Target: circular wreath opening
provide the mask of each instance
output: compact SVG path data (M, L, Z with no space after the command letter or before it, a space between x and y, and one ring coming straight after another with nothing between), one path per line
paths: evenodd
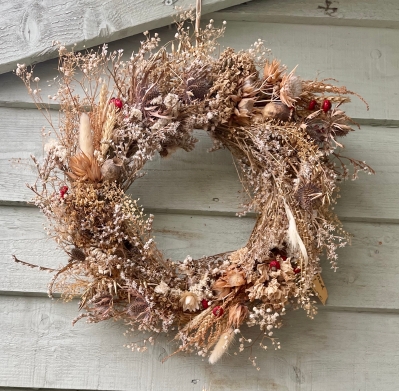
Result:
M127 60L122 59L122 51L108 53L106 45L97 52L78 53L60 46L60 84L57 94L51 98L60 104L61 122L51 128L56 137L47 142L43 162L33 158L38 170L38 181L30 187L35 194L34 202L49 220L49 232L70 257L68 264L55 271L49 286L49 296L56 290L62 292L64 298L80 297L79 310L83 311L74 321L84 318L93 323L109 319L123 320L133 329L155 333L168 332L176 328L177 351L196 352L214 364L223 354L244 325L259 327L265 339L275 343L273 331L281 326L286 307L303 308L311 318L317 311L313 288L315 276L321 272L320 257L324 252L336 269L336 249L345 245L349 239L333 209L338 196L337 183L349 177L348 162L354 169L354 177L360 171L373 172L366 164L341 155L342 144L338 140L353 130L353 122L340 108L352 92L322 80L303 80L275 59L271 60L260 39L246 51L236 52L229 47L219 55L214 55L218 40L225 28L215 28L212 21L202 31L197 25L192 36L184 21L195 22L193 12L180 15L174 41L160 48L157 34L151 35L147 32L139 50ZM231 152L249 200L241 213L256 212L257 220L246 245L230 252L176 262L165 258L154 242L152 231L153 215L146 216L142 208L125 193L131 184L141 176L144 165L157 153L166 158L178 149L193 150L196 141L191 132L196 128L205 129L215 142L215 148L226 148ZM46 109L31 68L19 64L16 74L23 79L39 108ZM143 346L133 345L139 351Z

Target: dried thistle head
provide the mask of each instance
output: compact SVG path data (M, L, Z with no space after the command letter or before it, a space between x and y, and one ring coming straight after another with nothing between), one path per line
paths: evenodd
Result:
M281 101L287 106L290 107L294 104L299 97L302 91L302 84L300 78L294 75L295 67L289 74L285 74L282 78L280 85L280 90L279 92Z

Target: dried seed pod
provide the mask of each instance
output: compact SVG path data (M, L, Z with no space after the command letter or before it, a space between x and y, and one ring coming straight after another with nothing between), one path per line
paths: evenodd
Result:
M288 121L290 117L290 109L284 104L280 102L269 102L264 108L262 113L264 118L267 119L274 119L282 121Z
M118 180L121 174L122 170L122 160L116 157L112 159L107 159L103 164L101 168L101 172L103 179L103 180L112 182Z

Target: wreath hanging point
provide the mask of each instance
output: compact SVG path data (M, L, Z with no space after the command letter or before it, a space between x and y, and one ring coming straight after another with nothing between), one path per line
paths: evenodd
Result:
M65 298L80 297L79 310L84 311L74 321L84 318L93 323L109 319L122 320L137 330L165 333L177 326L176 340L180 341L177 351L196 352L214 364L223 354L244 325L259 326L265 338L274 341L273 330L280 327L287 307L302 307L311 318L317 313L313 290L314 276L321 272L320 256L323 252L336 268L336 249L345 245L349 239L332 209L337 197L337 183L350 175L344 159L354 168L354 176L360 171L374 172L367 164L341 155L339 138L353 131L351 119L340 109L353 92L325 81L300 79L295 69L290 72L276 59L271 60L260 39L249 50L236 52L228 47L218 57L213 54L225 27L215 28L212 22L201 31L193 12L189 11L179 17L175 41L159 48L160 37L147 33L138 51L125 61L122 50L109 53L106 45L97 52L78 53L59 45L59 89L52 99L59 103L62 116L57 127L49 120L56 138L47 140L43 162L34 159L38 172L38 180L31 188L35 194L34 202L49 220L49 231L69 257L69 262L60 269L39 268L55 272L49 286L49 295L59 290ZM181 263L166 259L157 247L152 234L153 215L148 216L126 193L131 184L140 177L143 166L158 153L164 158L180 148L191 152L197 140L191 135L195 128L205 130L214 140L215 148L227 148L234 158L249 201L242 212L256 211L256 223L246 245L234 251L193 259L189 256ZM20 64L15 72L21 77L39 108L46 108L30 68ZM195 35L190 35L184 24L196 22ZM140 345L129 346L143 351Z

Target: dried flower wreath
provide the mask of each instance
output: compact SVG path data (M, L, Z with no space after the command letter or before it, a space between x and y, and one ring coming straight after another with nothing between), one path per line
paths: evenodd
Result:
M16 73L24 82L37 105L48 119L56 138L47 142L42 163L33 157L38 173L37 183L29 187L35 194L34 202L49 220L48 233L69 256L69 262L60 269L39 268L55 273L49 285L49 297L56 288L65 299L80 296L79 310L85 310L73 322L85 317L90 323L109 319L124 320L132 329L159 333L177 329L176 338L179 342L176 352L196 352L214 363L221 357L243 324L259 326L262 334L261 347L268 338L277 349L280 345L273 336L273 330L280 327L287 306L303 308L311 318L317 313L313 288L314 276L321 272L319 256L324 252L336 269L336 249L347 244L348 238L332 208L337 198L337 182L348 178L350 174L344 159L354 168L353 179L359 171L374 172L365 163L341 156L337 149L344 147L336 140L352 131L351 121L340 108L352 92L327 82L302 80L275 59L269 60L261 39L245 51L236 52L229 47L218 56L212 56L226 27L215 28L212 21L202 30L199 26L199 8L196 16L192 10L179 15L175 41L159 48L160 38L147 32L139 50L127 60L122 59L123 50L108 53L106 45L98 52L90 51L84 54L59 46L59 87L57 95L48 97L60 104L60 124L53 126L31 68L19 64ZM215 142L215 149L227 148L234 157L249 200L242 213L255 210L258 217L247 244L238 250L193 260L189 255L181 264L165 258L152 239L153 216L146 217L138 204L124 193L141 174L141 168L158 153L164 157L179 148L189 151L195 147L192 129L205 129ZM241 336L239 350L251 341ZM143 344L131 344L131 349L146 350ZM186 26L195 23L194 34Z

